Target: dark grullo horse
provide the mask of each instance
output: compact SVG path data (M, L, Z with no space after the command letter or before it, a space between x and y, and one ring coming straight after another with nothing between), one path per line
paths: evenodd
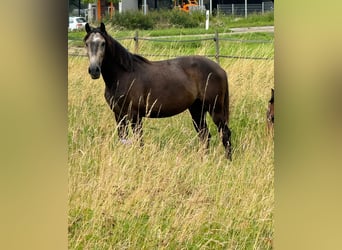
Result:
M206 113L209 112L221 135L227 158L231 160L231 132L228 127L229 107L228 83L226 73L218 64L204 57L196 56L181 57L169 60L154 62L129 52L106 32L105 26L102 22L99 28L91 28L87 22L85 28L87 33L84 39L90 63L88 71L92 79L98 79L102 73L105 84L105 98L115 116L120 140L125 141L128 135L128 123L130 122L134 133L142 137L142 117L157 118L174 116L188 109L192 117L194 126L201 139L209 146L210 134L206 122Z
M268 107L266 115L267 120L267 124L268 132L271 133L273 132L274 122L274 90L272 87L271 92L271 97L269 101Z

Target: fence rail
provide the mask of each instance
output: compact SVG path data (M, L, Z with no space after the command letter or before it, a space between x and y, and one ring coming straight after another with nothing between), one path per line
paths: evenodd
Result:
M220 58L242 59L257 60L273 60L273 57L262 57L244 56L228 55L224 55L220 54L220 41L225 42L248 43L273 43L273 41L267 40L249 40L229 38L223 38L219 37L219 33L216 31L215 35L207 38L189 39L188 41L187 39L179 40L162 38L162 39L143 37L139 37L139 33L136 32L134 37L129 37L119 38L115 39L120 41L127 40L134 40L134 53L139 54L139 41L157 42L164 43L187 43L207 41L211 41L215 42L215 55L202 55L202 56L215 58L218 63L220 63ZM166 58L172 57L183 56L185 55L177 55L153 54L140 54L141 56L150 57L168 57ZM86 56L86 53L77 53L68 51L68 56Z

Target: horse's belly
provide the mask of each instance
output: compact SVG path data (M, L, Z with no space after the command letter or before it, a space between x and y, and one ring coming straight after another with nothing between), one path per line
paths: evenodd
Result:
M176 109L166 109L160 108L160 110L154 110L150 112L149 112L144 116L151 118L161 118L170 117L181 113L187 109L188 108Z
M159 99L146 105L145 108L145 115L146 117L155 118L160 118L173 116L183 112L184 111L190 107L193 102L193 98L187 99L182 99L182 100L175 98L171 98L167 100L165 100Z
M188 109L194 102L197 97L194 91L190 91L185 89L181 89L183 90L177 92L173 91L163 95L156 95L151 98L153 101L149 101L147 107L150 107L151 112L150 117L168 117L176 115Z

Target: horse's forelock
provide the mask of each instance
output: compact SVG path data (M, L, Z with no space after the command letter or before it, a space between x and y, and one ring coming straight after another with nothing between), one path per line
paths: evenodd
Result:
M101 35L102 36L106 39L104 40L108 40L105 38L109 36L108 35L106 31L103 31L99 28L93 28L88 32L87 33L84 38L84 41L86 41L89 37L91 34L96 33L100 33Z

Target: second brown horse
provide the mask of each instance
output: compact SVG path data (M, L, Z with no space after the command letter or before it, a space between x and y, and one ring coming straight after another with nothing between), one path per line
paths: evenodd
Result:
M271 97L268 104L268 107L266 115L267 120L267 124L268 132L271 134L273 134L274 128L273 130L274 124L274 90L272 87L271 92Z

